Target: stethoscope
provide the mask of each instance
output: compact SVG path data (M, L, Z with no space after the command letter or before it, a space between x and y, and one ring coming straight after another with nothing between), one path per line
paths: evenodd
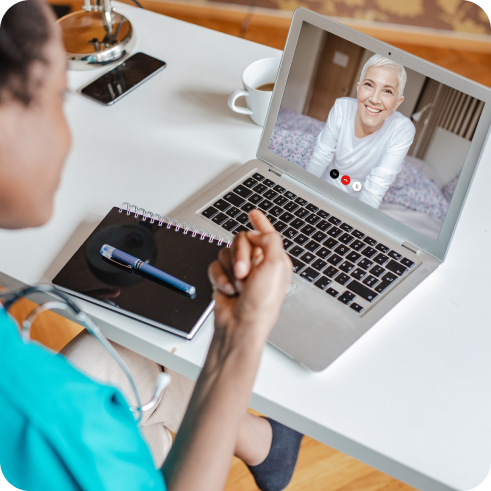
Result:
M36 317L43 312L51 310L62 310L71 313L75 321L82 325L91 334L97 339L108 353L116 362L124 373L128 380L133 391L136 402L136 407L130 405L130 410L134 413L138 425L141 424L143 413L153 408L159 400L162 393L169 384L171 380L170 375L164 372L160 374L157 380L157 389L152 399L149 403L142 406L136 386L127 366L121 357L95 324L76 304L69 296L49 285L42 285L26 287L12 292L8 292L0 294L0 299L6 311L16 302L22 298L26 297L35 293L44 293L57 297L57 299L48 301L34 308L27 318L19 327L23 341L26 343L31 341L30 336L31 327Z

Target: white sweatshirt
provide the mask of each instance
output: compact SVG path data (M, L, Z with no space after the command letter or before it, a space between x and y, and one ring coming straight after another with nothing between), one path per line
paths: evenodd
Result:
M415 127L409 119L397 111L388 116L379 130L364 138L356 138L355 133L355 118L357 110L357 100L352 98L339 98L335 103L329 114L326 124L317 139L317 143L310 161L307 167L308 171L375 208L378 208L386 192L394 180L413 141L415 133ZM359 181L363 187L359 192L354 191L352 185L354 181ZM345 175L349 175L351 181L349 185L342 184L341 177ZM331 169L337 169L340 176L336 179L331 178L330 173Z

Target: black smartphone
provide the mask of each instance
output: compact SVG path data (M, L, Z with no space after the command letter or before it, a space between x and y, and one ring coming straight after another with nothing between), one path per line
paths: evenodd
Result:
M137 52L122 63L85 87L81 91L82 95L86 96L96 101L105 105L111 105L120 99L129 92L166 67L166 63L162 61L141 52Z

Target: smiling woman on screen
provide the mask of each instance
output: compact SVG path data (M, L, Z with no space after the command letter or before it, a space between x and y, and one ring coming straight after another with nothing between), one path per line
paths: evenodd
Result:
M363 69L357 87L357 99L349 98L337 99L330 113L324 128L318 137L316 146L307 168L309 172L338 187L371 206L378 208L387 190L400 170L404 159L414 139L415 131L413 123L406 117L396 111L404 100L403 93L407 77L404 67L380 55L374 55L368 60ZM357 182L362 183L361 192L352 184ZM343 176L349 176L349 182L342 180ZM340 173L331 175L332 170L336 170Z

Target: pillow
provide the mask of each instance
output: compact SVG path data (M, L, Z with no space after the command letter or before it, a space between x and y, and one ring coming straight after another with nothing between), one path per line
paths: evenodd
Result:
M275 125L272 138L269 144L268 149L276 154L297 165L305 169L311 158L316 142L316 136L310 133L305 133L301 131L283 129Z
M447 201L450 203L456 188L460 175L460 174L457 176L442 188L442 192Z

